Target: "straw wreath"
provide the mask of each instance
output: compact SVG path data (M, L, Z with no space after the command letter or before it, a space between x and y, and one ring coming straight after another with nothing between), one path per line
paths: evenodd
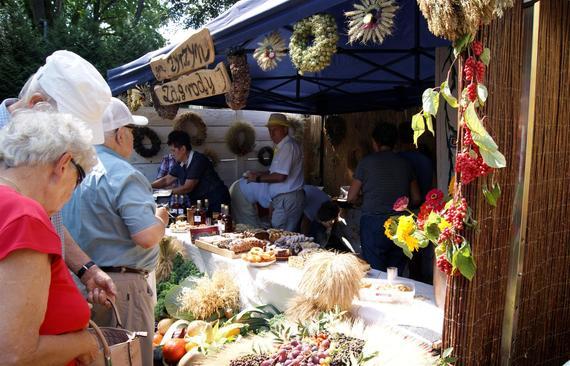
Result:
M256 138L256 134L255 130L250 123L242 121L235 121L229 128L226 133L225 138L226 143L230 151L235 154L239 156L243 156L249 153L254 150Z
M199 146L203 144L207 137L207 127L201 116L196 113L192 112L184 112L176 118L172 129L176 130L185 131L190 137L192 146Z

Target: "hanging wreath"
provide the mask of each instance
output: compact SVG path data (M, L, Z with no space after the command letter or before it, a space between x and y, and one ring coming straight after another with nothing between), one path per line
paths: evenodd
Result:
M166 119L172 120L176 117L179 107L180 106L176 104L172 105L161 105L158 97L154 91L154 86L150 86L150 93L152 101L153 106L160 117Z
M289 136L290 134L295 140L301 144L302 144L303 139L304 135L304 122L302 119L295 117L291 116L287 116L287 121L289 125Z
M331 145L334 147L338 146L343 140L346 134L346 122L343 117L337 116L328 116L325 121L324 127L327 138Z
M207 127L201 116L196 113L192 112L184 112L176 118L173 126L173 130L178 130L186 132L190 137L192 146L201 146L207 138Z
M262 70L265 71L271 70L277 67L277 63L280 62L286 53L286 46L278 31L274 31L264 38L263 41L258 43L258 48L254 50L253 56Z
M251 78L245 52L242 50L237 51L233 51L228 57L229 66L232 79L232 83L229 92L225 94L227 104L231 109L236 110L242 109L246 106L251 84Z
M256 135L255 130L252 125L246 122L238 121L232 124L229 128L225 136L226 143L231 152L239 156L243 156L251 152L255 145Z
M337 32L337 27L334 17L328 14L317 14L297 22L294 26L294 30L291 37L289 47L291 60L301 76L305 72L318 72L330 65L332 57L337 52L337 42L339 38Z
M392 0L364 0L359 4L354 4L355 10L344 13L348 20L348 28L349 44L358 41L364 44L370 41L376 44L382 44L385 38L391 35L393 30L395 13L400 7Z
M267 146L263 147L259 150L257 155L259 163L264 166L268 166L272 164L271 163L273 159L274 153L273 148L269 147L270 146Z
M147 158L155 156L160 150L161 146L161 142L159 137L154 130L148 127L138 127L134 129L133 134L134 139L133 146L135 151L141 156ZM144 143L145 138L149 139L151 144L150 148L147 148Z

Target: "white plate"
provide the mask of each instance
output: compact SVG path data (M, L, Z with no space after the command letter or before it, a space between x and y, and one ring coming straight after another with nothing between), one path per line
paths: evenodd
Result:
M257 263L251 262L244 260L249 266L256 267L265 267L270 265L276 262L276 260L275 260L268 262L259 262Z
M172 194L172 190L170 189L160 189L158 190L154 190L153 192L153 196L156 197L168 197Z

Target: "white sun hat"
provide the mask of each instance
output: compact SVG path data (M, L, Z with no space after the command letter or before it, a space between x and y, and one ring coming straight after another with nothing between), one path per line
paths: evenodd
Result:
M129 109L122 101L117 98L113 97L103 116L103 128L104 132L111 131L127 125L134 125L143 126L148 124L148 120L145 116L140 116L132 115Z
M57 110L64 113L68 113L85 122L92 132L92 144L100 144L104 142L102 123L102 117L104 112L111 100L111 90L104 79L94 66L73 52L60 50L47 57L45 65L38 70L34 76L45 93L57 103Z

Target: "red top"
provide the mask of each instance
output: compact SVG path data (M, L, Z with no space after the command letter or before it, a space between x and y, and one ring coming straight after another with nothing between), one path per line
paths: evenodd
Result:
M47 301L47 306L44 320L39 329L39 335L56 335L85 329L88 324L90 313L88 305L73 281L62 257L61 242L52 225L43 207L38 203L18 193L10 187L0 185L0 237L0 261L17 249L29 249L50 255L51 263L51 279ZM73 359L68 365L76 365Z

